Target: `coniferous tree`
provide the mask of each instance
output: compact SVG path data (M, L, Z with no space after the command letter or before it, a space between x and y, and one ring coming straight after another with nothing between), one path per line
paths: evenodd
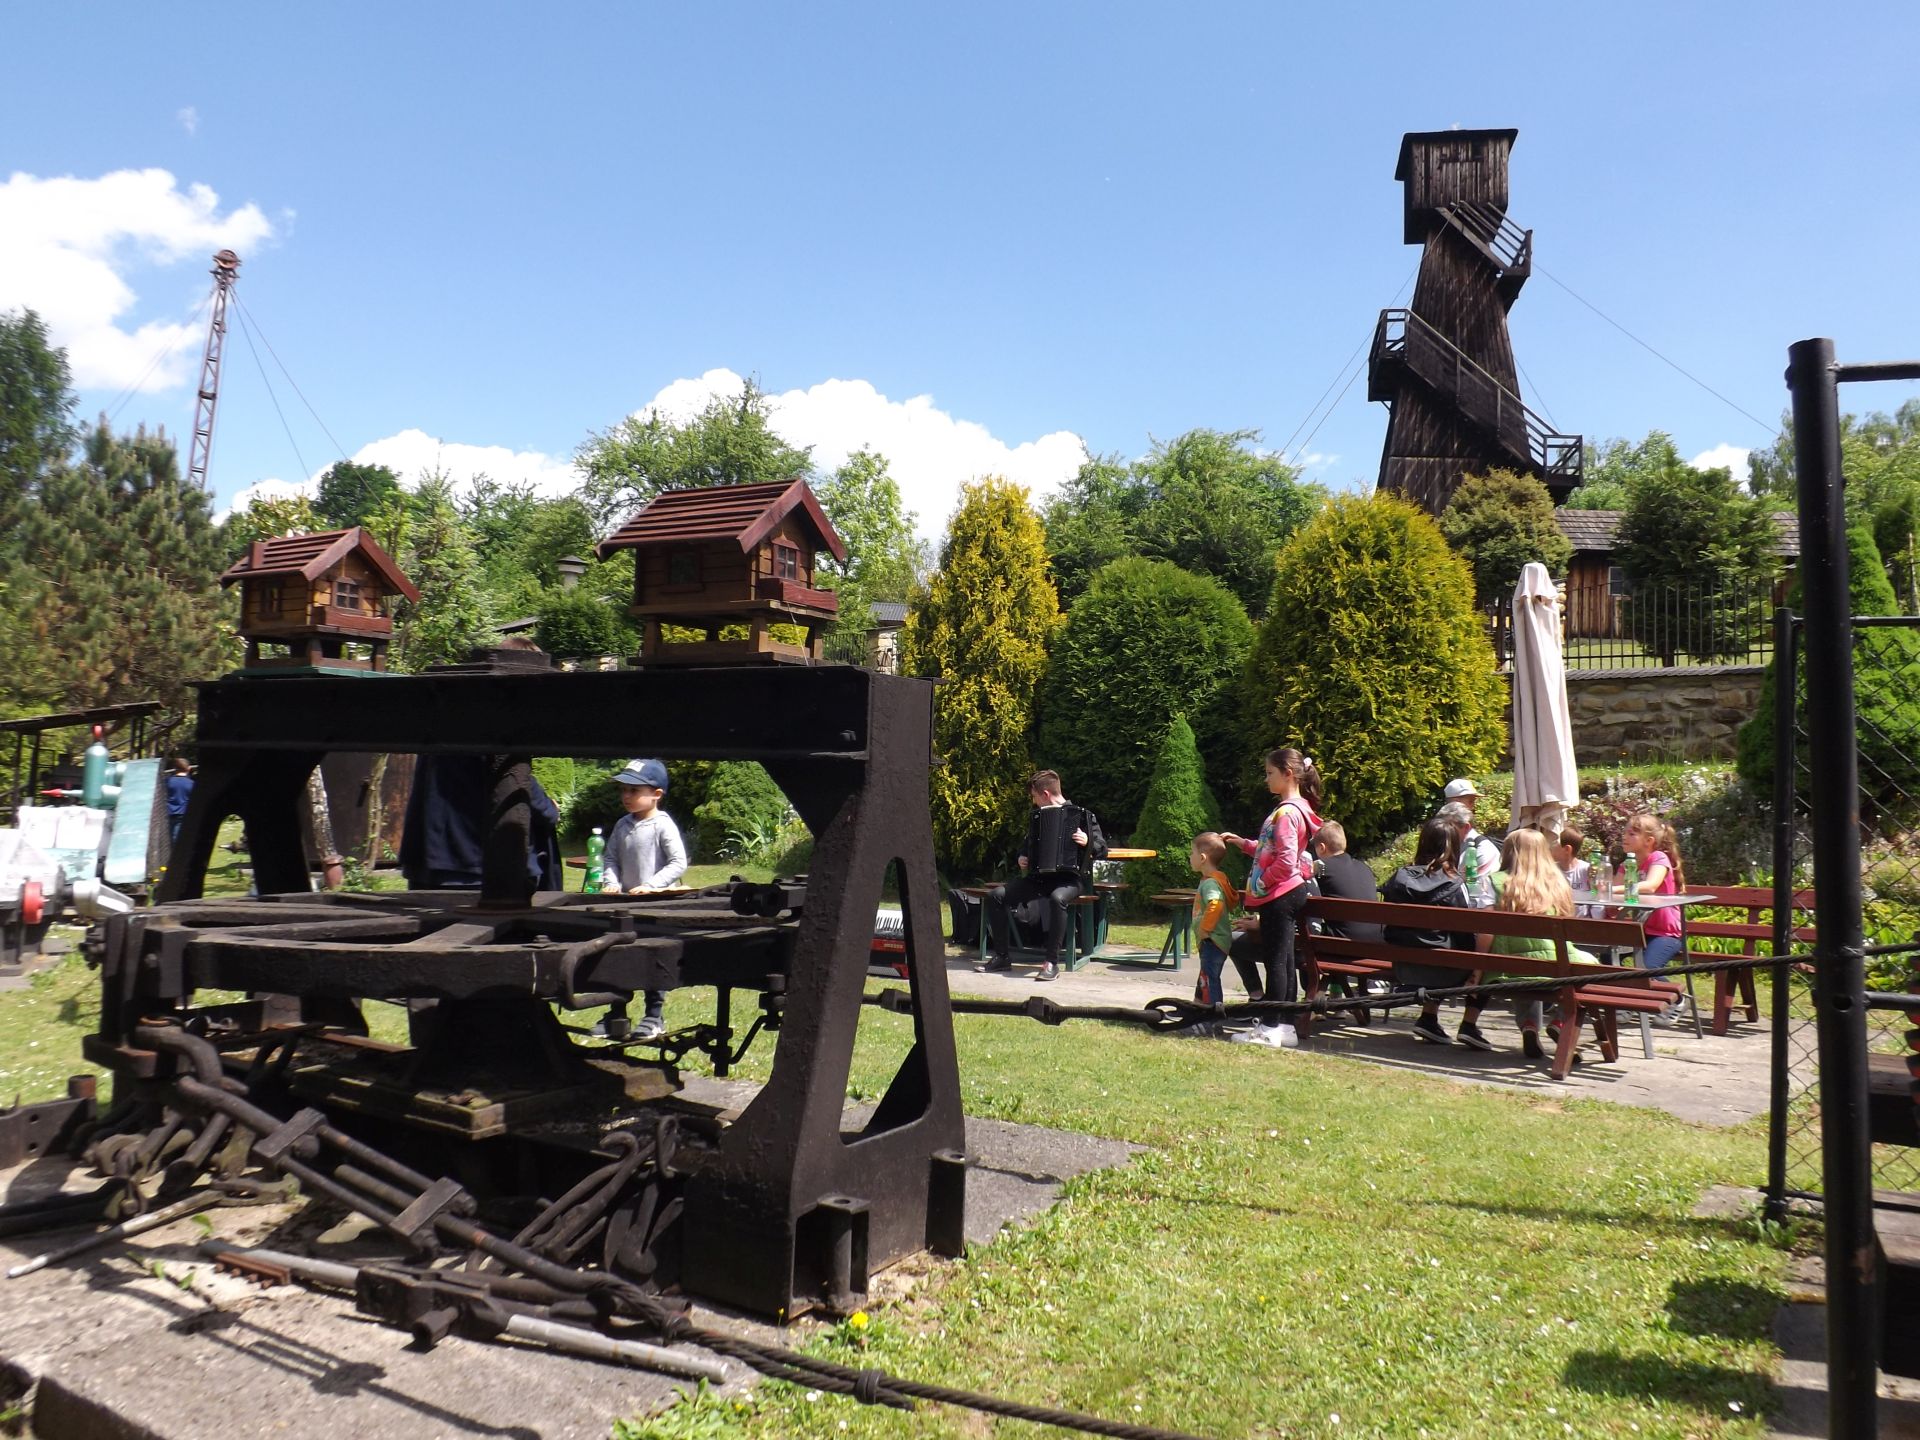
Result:
M32 310L0 314L0 545L49 471L64 461L75 436L71 417L74 403L65 351L50 344L43 320Z
M941 761L933 776L931 800L936 847L946 865L957 874L980 874L1010 863L1026 810L1025 780L1031 773L1030 727L1035 692L1045 667L1047 646L1060 619L1041 526L1022 487L996 477L966 485L942 546L939 567L912 603L902 640L904 673L943 680L936 693L934 748Z
M214 676L236 657L216 579L225 564L207 494L181 481L175 448L162 432L115 436L103 418L85 437L78 458L47 473L9 538L11 601L16 614L30 615L24 651L13 656L13 686L19 693L74 707L154 699L176 712L191 706L190 682Z
M1357 844L1374 838L1410 817L1451 776L1490 770L1504 745L1506 696L1484 624L1473 605L1471 574L1426 514L1397 496L1378 495L1337 499L1291 539L1278 556L1269 614L1251 653L1247 673L1248 727L1243 752L1254 756L1281 745L1297 745L1314 758L1328 785L1324 816L1341 821Z
M1238 600L1223 583L1163 561L1133 558L1113 562L1096 573L1088 589L1073 604L1053 644L1037 702L1036 759L1062 772L1073 800L1093 807L1111 832L1124 835L1134 831L1153 773L1153 758L1172 715L1183 712L1192 717L1212 782L1230 784L1245 770L1245 757L1237 754L1238 724L1233 712L1234 689L1253 639L1253 628Z
M1482 609L1511 594L1526 563L1543 563L1555 579L1565 579L1573 546L1555 522L1553 499L1538 478L1497 467L1484 474L1466 474L1440 519L1440 529L1450 545L1468 561L1473 574L1477 600Z
M1127 877L1137 896L1149 896L1164 890L1190 887L1195 881L1187 859L1193 838L1201 832L1219 828L1220 808L1206 781L1194 730L1183 715L1175 714L1164 728L1155 748L1150 779L1133 839L1136 846L1158 851L1155 859L1129 862Z

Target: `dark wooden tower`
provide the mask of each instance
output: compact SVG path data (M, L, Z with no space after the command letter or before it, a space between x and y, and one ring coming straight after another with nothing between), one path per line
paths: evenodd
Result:
M1411 308L1382 311L1370 355L1369 398L1389 404L1390 416L1378 487L1404 495L1436 515L1444 509L1464 475L1502 466L1538 476L1558 502L1582 481L1582 437L1558 433L1521 402L1506 314L1530 273L1532 237L1507 219L1509 158L1517 130L1412 132L1404 135L1395 174L1404 186L1404 241L1424 246Z

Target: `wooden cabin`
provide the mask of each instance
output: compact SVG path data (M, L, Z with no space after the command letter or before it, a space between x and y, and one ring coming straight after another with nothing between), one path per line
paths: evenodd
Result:
M241 585L240 633L247 643L246 669L304 667L323 670L382 671L393 628L390 607L395 596L418 602L419 591L364 528L256 540L220 578L221 585Z
M1624 634L1621 602L1631 587L1614 555L1616 540L1623 511L1570 509L1563 507L1555 510L1555 523L1574 548L1566 581L1566 638L1612 639ZM1775 512L1777 570L1772 580L1772 604L1782 604L1795 574L1799 553L1798 517L1792 512Z
M816 584L816 559L823 553L844 564L846 550L807 483L798 480L667 492L656 497L595 549L602 560L624 548L634 551L635 572L632 613L642 622L641 663L705 663L734 660L807 660L821 657L821 629L837 617L837 596ZM798 626L805 632L801 644L774 636L770 627L783 624Z

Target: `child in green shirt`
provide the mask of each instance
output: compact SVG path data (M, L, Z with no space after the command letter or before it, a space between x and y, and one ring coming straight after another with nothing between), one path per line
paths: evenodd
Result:
M1189 857L1190 867L1200 876L1192 909L1192 929L1197 942L1201 974L1196 986L1196 1002L1203 1004L1223 1004L1222 976L1232 939L1232 914L1240 900L1232 883L1219 867L1227 846L1217 832L1201 832L1192 842Z

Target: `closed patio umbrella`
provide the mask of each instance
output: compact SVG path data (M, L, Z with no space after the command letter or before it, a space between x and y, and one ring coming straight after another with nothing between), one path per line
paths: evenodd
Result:
M1525 566L1513 597L1514 670L1513 675L1512 745L1514 765L1513 829L1531 825L1556 833L1564 824L1568 808L1578 803L1578 784L1569 714L1559 608L1555 587L1545 566L1534 561Z

